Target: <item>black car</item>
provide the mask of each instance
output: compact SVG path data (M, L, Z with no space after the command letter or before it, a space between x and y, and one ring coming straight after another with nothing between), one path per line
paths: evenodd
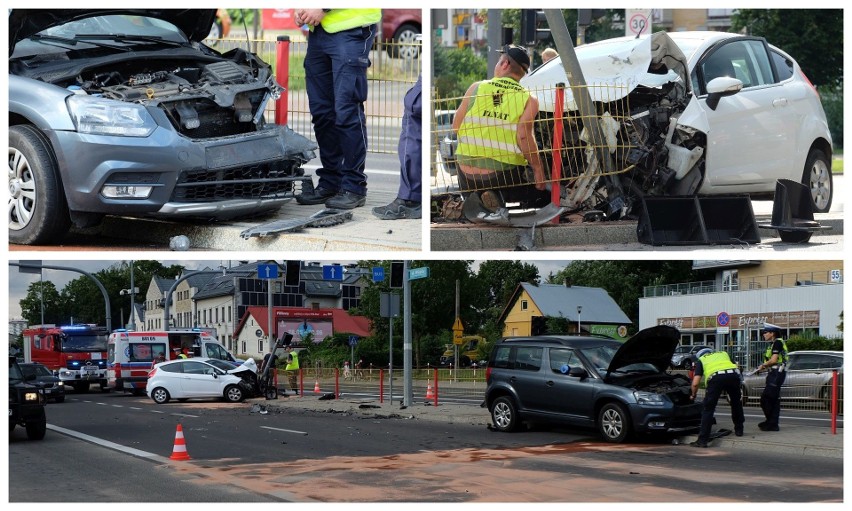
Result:
M44 389L47 400L51 400L61 404L65 399L65 389L64 384L60 378L56 376L45 366L39 363L21 363L20 366L25 379L31 383Z
M679 330L666 326L656 326L639 332L624 343L604 337L555 335L505 338L497 342L491 352L486 373L487 387L484 405L491 413L494 427L501 431L513 431L526 420L558 422L576 426L596 428L604 440L610 442L623 442L636 433L683 433L697 430L700 425L701 405L690 401L690 381L686 376L665 373L680 338Z
M42 440L45 436L47 427L45 409L46 398L42 388L29 384L25 378L15 357L9 355L9 432L12 433L16 425L25 426L28 439L33 440Z

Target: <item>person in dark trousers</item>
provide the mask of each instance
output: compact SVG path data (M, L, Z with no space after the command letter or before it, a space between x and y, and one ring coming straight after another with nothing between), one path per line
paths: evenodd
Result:
M386 206L377 207L372 210L373 215L381 219L390 220L407 218L420 219L422 214L421 189L422 167L421 161L422 149L422 128L421 121L422 115L421 96L422 88L420 76L417 81L407 92L404 99L404 111L402 121L402 127L398 147L398 151L400 163L400 183L397 198Z
M731 406L731 414L734 426L734 432L736 436L743 436L744 422L744 415L741 396L741 374L735 363L732 362L726 352L714 352L707 347L696 353L696 360L693 367L694 371L691 387L691 399L695 400L702 377L706 379L706 389L703 404L700 429L698 439L690 443L691 446L706 448L709 444L712 425L715 423L715 410L722 391L726 392L730 398Z
M759 429L763 431L780 431L779 422L781 406L781 388L786 378L787 347L785 341L779 338L782 332L781 327L765 322L762 332L763 340L770 343L764 354L764 362L756 370L756 374L768 369L765 382L765 386L760 398L761 407L766 419L758 424Z
M351 209L362 206L366 203L367 179L365 172L367 145L366 122L364 107L368 92L367 69L371 64L369 57L376 31L377 24L381 19L381 9L299 9L294 13L297 25L307 24L311 27L304 64L306 76L306 90L322 167L317 170L318 184L314 190L305 191L296 197L298 204L322 204L333 209Z
M288 346L285 349L287 354L285 370L287 373L290 387L297 396L299 394L298 379L298 375L300 367L299 363L298 354L292 347Z

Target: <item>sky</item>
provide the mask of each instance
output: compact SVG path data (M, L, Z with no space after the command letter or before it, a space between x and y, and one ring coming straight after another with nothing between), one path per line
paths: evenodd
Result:
M21 273L17 267L9 266L9 319L21 319L20 300L26 296L27 290L31 283L37 282L40 277L36 274ZM85 271L93 274L114 264L120 260L50 260L43 263L52 266L71 267ZM205 267L216 268L223 266L235 266L238 261L216 260L162 260L161 263L166 266L178 264L190 270L197 270ZM43 271L45 281L52 281L59 291L69 282L83 275L75 271L47 269ZM557 272L571 261L524 261L538 266L540 275L544 280L550 272ZM136 287L140 288L142 294L146 293L147 282L135 282ZM355 261L333 261L337 263L346 264ZM475 271L481 261L475 261L473 267ZM10 263L17 263L17 260L11 260Z

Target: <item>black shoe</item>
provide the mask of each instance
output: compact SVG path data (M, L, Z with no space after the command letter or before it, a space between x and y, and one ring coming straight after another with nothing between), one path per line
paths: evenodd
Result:
M764 427L767 425L767 421L763 421L757 424L758 428L762 429Z
M304 192L298 196L296 198L297 203L303 205L312 205L325 203L327 201L331 198L337 195L337 191L330 190L322 187L319 187L311 191Z
M333 197L325 201L326 207L332 209L341 209L346 210L364 206L366 201L366 196L355 193L350 191L342 190Z
M709 446L706 442L695 440L695 441L689 443L690 446L701 448L708 448Z
M780 430L779 426L775 425L774 426L770 425L764 425L766 424L762 425L759 425L759 429L762 431L776 431L774 432L780 431Z
M738 429L735 429L735 436L740 437L742 437L744 433L742 428Z
M415 219L420 219L422 214L422 204L418 201L413 201L397 198L392 202L385 206L377 207L372 209L372 214L377 217L384 220L391 220L408 218Z

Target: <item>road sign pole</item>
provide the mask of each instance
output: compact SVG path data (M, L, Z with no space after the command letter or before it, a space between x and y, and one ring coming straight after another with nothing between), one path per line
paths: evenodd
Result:
M403 405L407 407L411 405L412 399L412 350L411 327L411 289L410 280L408 277L408 269L409 261L405 260L404 265L403 305L404 311L404 388Z

